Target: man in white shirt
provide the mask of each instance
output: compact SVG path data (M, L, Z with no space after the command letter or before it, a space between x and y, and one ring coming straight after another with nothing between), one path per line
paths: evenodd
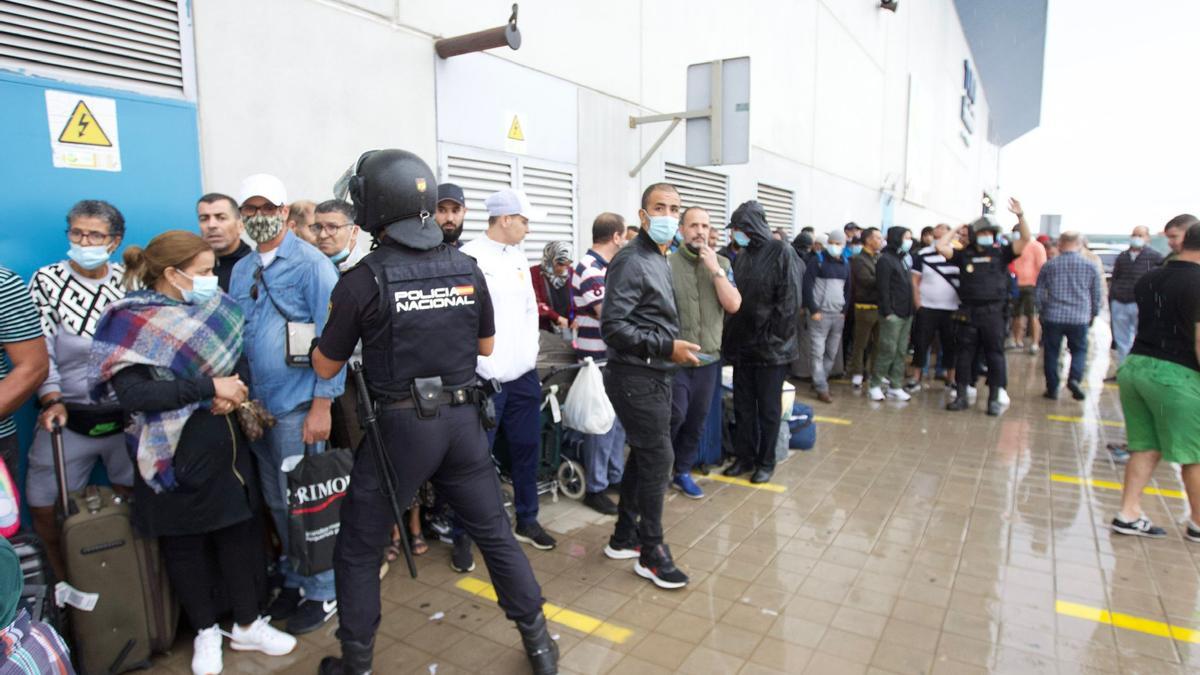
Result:
M928 245L918 251L914 257L911 271L915 304L917 311L913 334L914 354L909 382L906 388L912 390L918 389L928 362L932 359L935 363L950 364L946 378L947 388L954 381L953 370L955 343L955 326L952 316L960 305L957 290L959 268L951 264L938 252L935 245ZM943 237L950 228L945 224L938 224L933 231L935 241ZM936 335L942 354L940 361L936 353L930 354L933 341Z
M556 542L538 523L537 468L539 464L541 389L536 370L539 342L537 305L529 271L529 264L521 245L529 230L529 222L535 215L527 196L521 191L503 190L489 196L485 202L489 215L486 234L463 245L462 252L474 258L485 276L492 299L496 326L495 347L491 355L478 357L477 373L484 381L497 380L502 390L493 397L498 427L489 431L489 442L493 444L498 430L504 434L510 453L516 520L515 536L518 540L542 550L554 549Z

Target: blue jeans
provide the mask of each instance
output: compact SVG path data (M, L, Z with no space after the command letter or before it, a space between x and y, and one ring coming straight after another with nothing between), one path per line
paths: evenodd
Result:
M489 447L493 446L497 432L503 432L508 443L511 465L509 470L514 490L514 505L517 525L525 525L536 522L538 513L537 471L539 463L540 437L540 419L542 392L536 370L532 370L513 381L502 383L502 391L493 397L498 426L488 431Z
M619 419L614 418L613 427L605 434L583 436L582 452L586 478L586 492L591 493L599 493L612 484L621 482L624 469L626 433Z
M1059 359L1063 337L1066 338L1071 360L1067 382L1076 383L1081 382L1086 364L1088 344L1088 324L1077 325L1047 322L1043 321L1044 367L1048 393L1056 393L1060 387L1059 368Z
M1119 366L1129 354L1136 336L1138 320L1138 307L1136 302L1130 303L1112 301L1110 306L1111 312L1111 324L1113 339L1116 345L1117 354L1116 365Z
M308 411L307 406L301 406L277 417L276 426L266 431L262 440L251 444L258 461L258 469L264 498L270 511L284 553L280 560L280 570L284 575L284 588L301 588L305 598L322 601L334 600L336 596L333 569L310 577L302 577L296 573L286 555L289 549L288 533L287 478L281 467L287 458L304 454L305 450L314 455L324 451L324 442L306 446L303 442L303 424Z

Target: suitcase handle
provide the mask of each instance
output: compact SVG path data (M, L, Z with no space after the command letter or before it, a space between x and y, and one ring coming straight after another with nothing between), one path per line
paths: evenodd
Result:
M102 496L98 487L93 485L90 485L85 488L84 493L85 505L89 513L98 513L102 507Z
M53 460L58 492L57 515L60 521L64 520L74 514L77 510L70 499L65 468L65 452L62 428L56 419L52 423L51 435Z

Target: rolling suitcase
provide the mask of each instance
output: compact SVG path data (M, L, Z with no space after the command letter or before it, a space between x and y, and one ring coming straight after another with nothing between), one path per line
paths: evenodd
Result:
M62 515L61 547L66 565L68 583L88 600L72 607L69 614L77 662L83 675L113 674L148 666L152 654L170 648L174 641L179 612L170 589L157 540L139 537L133 530L130 517L130 505L109 488L89 486L81 493L68 494L64 470L65 461L62 432L57 428L51 435Z

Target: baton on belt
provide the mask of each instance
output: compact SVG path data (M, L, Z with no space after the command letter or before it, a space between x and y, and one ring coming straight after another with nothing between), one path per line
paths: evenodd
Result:
M367 442L371 446L378 469L382 477L383 492L387 499L400 535L401 546L411 578L417 578L417 571L413 556L409 533L403 518L404 510L397 500L395 469L387 455L377 419L375 408L371 400L364 376L361 362L355 361L350 367L362 409L362 424L366 432Z

